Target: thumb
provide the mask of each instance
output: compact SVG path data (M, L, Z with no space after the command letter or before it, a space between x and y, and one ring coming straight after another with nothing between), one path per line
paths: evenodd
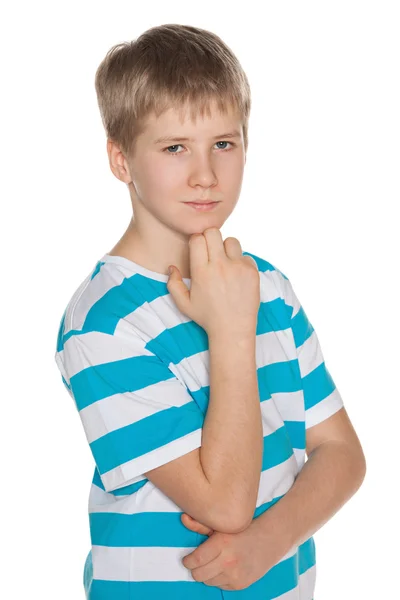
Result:
M181 311L188 316L189 305L190 299L190 292L189 290L183 281L180 272L178 268L172 265L170 265L168 270L170 274L167 283L167 289L171 294L176 304Z

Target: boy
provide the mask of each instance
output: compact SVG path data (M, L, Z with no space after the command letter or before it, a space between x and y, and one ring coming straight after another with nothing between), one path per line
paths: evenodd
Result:
M96 72L96 91L107 140L110 167L114 175L128 185L134 216L115 247L101 258L71 298L61 320L55 357L65 385L76 404L96 464L89 499L91 547L84 567L84 588L88 600L184 599L225 598L232 595L249 599L313 600L315 582L315 549L312 535L361 485L365 472L364 455L338 391L326 367L318 339L286 275L265 260L242 250L237 238L222 239L219 229L234 209L240 193L247 148L250 93L247 78L230 49L215 34L193 27L173 24L151 28L134 41L115 46L107 54Z

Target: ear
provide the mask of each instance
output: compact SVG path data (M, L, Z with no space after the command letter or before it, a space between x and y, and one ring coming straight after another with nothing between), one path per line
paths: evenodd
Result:
M110 168L113 174L120 180L127 184L131 183L132 179L129 169L128 163L119 145L115 142L109 138L107 140L107 152L109 160Z

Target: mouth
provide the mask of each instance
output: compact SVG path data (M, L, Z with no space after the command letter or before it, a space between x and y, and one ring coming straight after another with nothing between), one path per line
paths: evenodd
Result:
M214 201L209 201L205 202L203 201L201 202L188 202L184 203L186 204L197 210L202 211L206 211L211 210L220 203L218 202L220 201L212 202Z
M213 201L199 198L194 201L186 202L187 203L205 204L208 204L216 202L217 201Z

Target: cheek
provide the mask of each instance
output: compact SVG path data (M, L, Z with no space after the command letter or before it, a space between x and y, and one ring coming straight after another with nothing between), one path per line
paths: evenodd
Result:
M167 157L157 157L157 159L153 160L151 164L148 164L145 173L147 184L151 190L158 192L163 189L164 195L168 194L168 190L174 190L179 184L181 176L180 171L174 164L174 159L167 160Z

